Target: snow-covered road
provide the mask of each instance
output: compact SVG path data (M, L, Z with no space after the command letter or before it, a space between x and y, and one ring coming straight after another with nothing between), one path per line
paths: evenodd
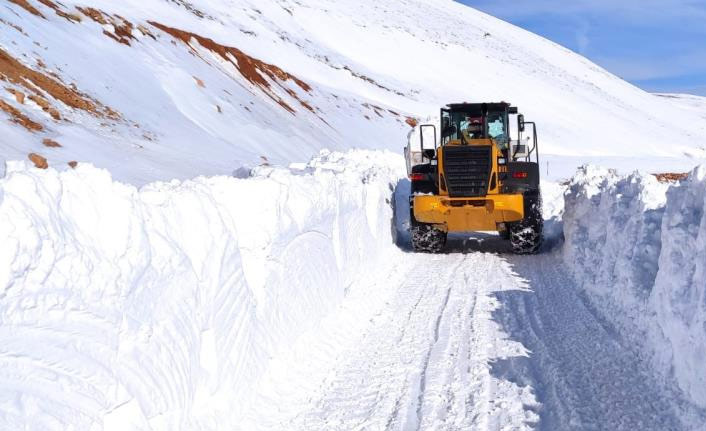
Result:
M526 257L512 257L508 259L514 272L527 280L530 290L513 290L498 292L496 296L501 304L495 316L511 339L518 340L532 353L527 357L516 357L496 362L493 366L493 376L532 387L542 405L540 429L669 430L685 429L680 419L697 412L687 412L687 405L678 401L678 395L660 387L648 365L635 351L635 346L623 341L604 319L591 308L588 302L579 292L554 254ZM700 423L705 423L702 412Z
M400 252L399 261L391 265L389 273L379 277L368 287L355 287L362 292L345 302L340 312L324 323L327 330L303 339L297 347L306 358L288 357L280 371L266 386L278 394L261 400L243 429L254 427L281 429L499 429L505 426L536 422L538 416L522 407L536 405L530 390L520 388L507 380L494 378L488 362L500 357L510 357L525 353L521 345L504 337L499 326L491 317L498 303L491 293L506 289L524 289L504 259L494 254L481 253L428 256ZM367 295L374 289L383 289L388 292L377 303Z
M341 310L325 322L326 330L302 339L296 348L303 357L288 356L265 386L267 395L258 400L243 428L315 430L400 429L530 429L535 425L544 430L585 429L619 430L624 429L659 430L684 429L678 418L688 412L675 410L674 395L666 393L651 377L648 366L593 313L566 276L555 255L520 257L481 251L503 249L502 241L487 236L480 246L477 241L465 242L467 252L432 256L400 252L400 261L390 265L390 272L363 288L361 294L346 301ZM390 294L378 303L366 296L371 290L387 289ZM464 242L457 239L450 249L463 249Z
M669 244L685 244L698 257L704 236L686 236L700 221L704 171L695 172L693 181L671 189L661 207L643 205L667 189L648 177L615 178L609 173L576 176L564 197L562 185L543 183L547 240L540 256L515 256L497 235L452 236L444 255L412 254L407 233L409 182L402 177L397 154L355 151L346 154L326 152L298 168L261 168L246 179L218 177L135 188L111 181L109 174L86 165L62 173L15 165L0 183L0 237L6 245L0 253L0 429L173 430L706 430L706 411L697 408L702 368L694 359L699 355L698 321L683 320L693 330L657 334L668 338L662 342L646 329L680 328L679 299L689 306L702 286L698 258L692 272L673 269L684 262ZM649 269L666 299L652 297L657 314L647 307L632 309L594 292L649 292L651 285L624 286ZM672 360L682 382L656 368L650 347ZM634 206L614 205L614 196L628 197ZM662 280L682 280L680 291ZM681 214L695 214L685 224ZM651 255L639 255L650 244Z
M645 360L594 311L567 274L557 250L548 249L540 256L513 256L507 252L507 245L496 236L482 235L472 238L455 237L448 246L448 255L411 254L405 244L384 273L371 275L355 287L340 309L298 342L294 350L283 356L260 388L242 429L342 430L492 430L510 429L577 430L673 430L693 428L693 424L706 423L706 417L657 382Z

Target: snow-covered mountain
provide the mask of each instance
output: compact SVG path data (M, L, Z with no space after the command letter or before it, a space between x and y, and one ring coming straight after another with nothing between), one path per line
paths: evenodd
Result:
M687 94L678 94L658 93L657 96L667 99L669 99L685 108L689 109L694 110L704 118L706 118L706 97L702 96L693 95Z
M400 151L408 128L406 118L432 116L443 103L465 101L510 101L539 124L543 154L566 156L662 157L680 159L705 156L704 143L697 138L706 132L704 113L668 98L651 95L614 76L584 58L542 38L450 0L359 1L311 0L157 0L143 1L9 0L0 5L0 73L3 89L0 95L1 158L26 160L31 152L47 159L50 166L63 167L70 161L89 162L108 169L119 179L135 183L208 174L229 173L240 166L308 160L318 149L385 148Z

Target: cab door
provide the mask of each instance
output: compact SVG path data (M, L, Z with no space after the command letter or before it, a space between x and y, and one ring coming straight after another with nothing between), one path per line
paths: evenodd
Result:
M441 131L440 129L441 137L441 146L447 145L450 139L449 128L451 125L451 115L450 110L442 108L440 118L441 116Z

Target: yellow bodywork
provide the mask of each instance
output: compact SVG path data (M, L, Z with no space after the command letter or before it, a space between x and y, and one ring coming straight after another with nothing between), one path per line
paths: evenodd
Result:
M495 187L489 189L485 197L468 197L452 198L448 196L443 177L443 151L438 151L438 166L440 190L438 195L423 195L415 196L413 200L413 210L415 219L420 222L434 224L437 228L449 232L482 231L496 231L501 223L521 221L524 217L524 204L522 194L500 194L501 186L500 173L507 170L505 166L498 166L497 161L500 153L495 142L489 139L466 140L471 145L477 145L492 146L492 164L491 177L495 174ZM451 141L445 145L460 145L461 141Z
M448 232L479 231L496 231L499 223L519 221L524 218L523 196L519 194L506 195L490 195L480 198L450 198L446 196L428 195L415 196L413 206L415 219L420 222L435 224L439 228Z

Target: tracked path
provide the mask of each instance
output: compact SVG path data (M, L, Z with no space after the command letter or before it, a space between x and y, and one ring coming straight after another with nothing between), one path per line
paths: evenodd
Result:
M432 256L400 252L389 273L348 297L344 306L297 344L297 348L280 359L256 398L241 429L336 430L476 430L525 429L562 430L668 430L689 429L679 420L686 415L704 415L677 402L676 396L658 387L645 364L605 326L574 289L552 254L536 257L518 257L481 250L501 250L504 245L491 237L452 244L451 254Z
M677 430L694 428L694 424L705 424L703 411L699 411L680 401L679 395L660 385L632 345L623 342L599 314L592 310L588 302L575 287L556 256L548 254L528 257L509 257L513 270L524 277L532 288L531 292L500 292L496 295L502 304L495 316L511 339L520 340L531 353L526 357L510 358L494 363L492 374L497 377L532 387L538 400L542 403L540 430ZM683 419L693 425L682 423Z
M270 389L276 388L277 395L261 399L254 409L258 412L242 426L275 429L325 430L380 429L486 429L535 422L538 416L522 406L534 404L531 391L492 377L489 361L499 355L514 355L523 353L521 344L503 339L498 323L492 322L491 315L498 302L488 293L499 284L512 285L508 264L496 256L488 254L428 256L401 254L405 264L399 266L375 288L388 290L390 294L375 312L370 307L374 304L354 304L362 298L351 298L349 304L366 323L359 330L325 331L316 339L310 340L299 358L289 357L289 369L268 385ZM345 309L331 325L353 326ZM306 396L297 390L306 387ZM320 356L328 348L329 355Z

